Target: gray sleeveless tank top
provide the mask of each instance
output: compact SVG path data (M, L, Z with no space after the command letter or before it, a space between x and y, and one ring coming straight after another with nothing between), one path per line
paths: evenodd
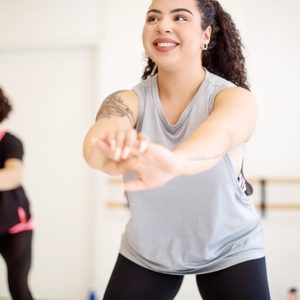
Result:
M263 236L258 215L251 200L240 187L229 156L225 155L223 159L214 167L205 172L190 176L180 176L170 181L163 186L152 190L140 192L130 192L125 194L132 214L122 238L120 253L132 261L142 266L158 272L178 275L189 274L199 274L217 271L248 260L260 258L264 256ZM198 91L175 125L170 125L165 118L160 102L156 76L151 77L137 85L134 89L139 98L139 114L137 124L137 131L146 133L154 143L158 143L170 149L188 137L211 113L216 95L225 88L235 86L230 82L205 70L206 75ZM131 173L124 175L124 181L133 179L136 175Z

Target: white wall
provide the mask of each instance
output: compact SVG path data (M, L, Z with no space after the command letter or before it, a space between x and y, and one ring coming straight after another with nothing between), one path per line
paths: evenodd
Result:
M25 186L31 202L36 226L34 238L34 257L31 281L35 295L40 299L46 297L56 299L83 298L88 289L91 269L91 262L89 253L90 245L90 206L88 202L90 197L90 175L81 156L81 145L84 134L91 120L90 115L92 106L91 83L92 58L93 54L92 49L78 49L54 50L15 52L0 52L0 82L6 89L15 106L15 112L5 127L13 131L23 140L25 147Z
M74 1L70 0L1 0L0 21L1 34L0 41L0 48L15 49L13 48L56 46L69 45L94 45L99 37L100 11L103 1L91 0L78 0Z
M299 176L299 160L300 144L297 131L300 123L297 113L300 104L297 98L296 88L298 84L300 60L298 53L300 48L299 33L297 29L299 22L300 1L290 0L284 2L264 1L242 1L240 6L234 1L223 0L224 4L228 6L239 26L246 48L249 76L253 92L256 96L260 106L260 117L255 135L249 146L249 156L247 166L250 173L256 176Z
M13 131L23 140L25 148L25 167L24 185L31 201L36 226L33 245L33 265L30 279L33 295L38 299L85 299L91 286L93 259L91 254L93 235L93 197L92 174L83 160L81 148L83 138L93 119L92 117L97 90L96 85L96 70L95 63L98 53L96 47L99 37L99 18L98 1L56 1L0 1L0 83L14 104L14 112L4 127ZM3 261L0 259L0 296L8 296Z
M31 197L34 211L38 225L34 245L34 262L31 277L32 288L39 299L83 299L90 288L95 288L99 296L103 293L118 251L121 233L129 216L126 210L108 210L105 205L108 199L121 197L122 192L116 187L107 185L107 176L91 170L84 165L81 154L81 141L103 98L115 90L130 88L139 82L143 66L143 53L141 34L145 11L151 0L72 0L1 0L0 5L0 83L15 102L16 110L9 123L23 138L27 149L25 183ZM288 0L283 3L266 0L244 1L222 0L222 4L231 13L239 28L246 47L249 75L252 89L260 104L260 118L255 135L249 144L246 166L249 176L299 176L299 152L300 144L297 132L299 125L298 111L300 107L296 91L299 68L299 51L298 16L300 9L298 0ZM281 216L270 214L264 222L269 260L270 280L274 300L283 299L286 289L292 285L300 285L297 251L300 247L300 242L296 231L299 226L298 215L284 212ZM197 299L198 295L192 277L185 279L183 288L176 299ZM299 201L299 189L280 188L269 191L272 196ZM0 264L0 297L6 294L2 292L4 267ZM283 254L284 244L290 249L288 255ZM54 226L48 222L49 218L59 221ZM45 154L51 151L44 166ZM52 148L57 141L61 148ZM281 275L283 269L286 275L284 281ZM54 211L58 205L61 211ZM74 201L71 214L69 209ZM54 93L53 84L57 88Z

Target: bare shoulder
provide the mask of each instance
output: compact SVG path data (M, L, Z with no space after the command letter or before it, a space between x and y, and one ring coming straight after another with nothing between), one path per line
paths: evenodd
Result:
M138 113L138 103L139 103L137 94L132 90L120 90L111 94L105 98L100 107L95 120L104 119L110 119L114 117L127 118L132 126L134 126L136 122Z
M258 109L257 102L255 98L251 92L244 88L238 87L230 87L232 88L227 88L221 91L217 96L215 100L214 106L214 110L220 108L229 108L231 109L251 112L255 114L257 114Z
M258 110L256 101L252 93L247 90L243 88L237 87L233 87L231 88L227 88L223 90L217 95L212 112L210 116L210 120L215 121L219 124L229 132L233 142L231 143L234 145L238 145L249 140L255 128L256 122L258 118Z
M234 101L243 102L256 102L256 100L252 93L248 90L244 88L240 87L229 87L231 88L226 88L219 93L216 98L216 101L220 102L231 101L236 102Z

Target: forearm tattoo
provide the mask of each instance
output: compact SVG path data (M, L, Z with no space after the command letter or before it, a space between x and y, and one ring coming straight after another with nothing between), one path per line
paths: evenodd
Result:
M224 153L220 153L215 155L209 156L200 156L192 158L187 158L188 161L198 161L213 160L218 159L224 156L226 154Z
M105 99L100 108L96 116L96 121L100 119L109 119L113 116L123 117L127 117L133 127L133 113L131 109L125 104L123 98L118 94L126 90L122 90L114 93L110 95Z

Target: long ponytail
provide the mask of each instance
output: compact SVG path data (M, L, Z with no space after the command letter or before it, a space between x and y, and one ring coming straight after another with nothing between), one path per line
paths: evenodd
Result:
M202 29L205 30L208 26L212 26L212 36L207 50L202 52L203 58L202 56L203 66L211 72L224 78L232 82L238 86L250 90L247 81L247 74L245 66L245 59L242 52L243 47L239 33L230 15L226 12L224 10L218 1L214 0L195 0L202 16ZM149 58L143 74L142 79L145 79L149 76L153 76L158 72L157 67L153 61Z
M245 65L245 59L242 52L243 47L240 35L230 15L226 12L223 9L219 2L214 0L207 1L198 0L199 6L202 12L203 20L202 28L204 29L211 25L213 30L211 40L207 51L203 51L203 66L207 68L211 72L224 78L232 82L238 86L249 89L247 82L247 75Z

